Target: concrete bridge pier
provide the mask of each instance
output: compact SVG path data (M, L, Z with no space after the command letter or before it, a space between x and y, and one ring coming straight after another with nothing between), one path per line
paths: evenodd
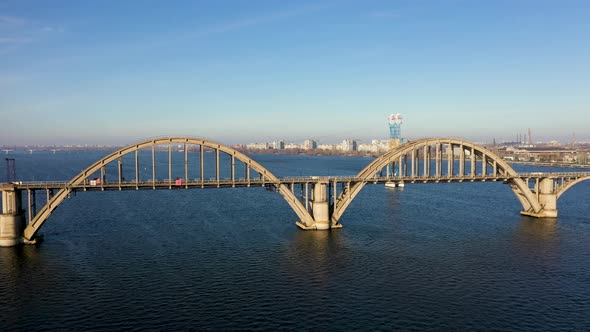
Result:
M26 226L24 211L22 209L22 195L20 190L12 188L6 190L2 190L2 212L0 215L0 247L8 247L17 245L23 243L23 232Z
M541 206L540 211L536 212L531 209L527 211L522 211L521 214L533 217L540 218L555 218L558 216L557 203L557 194L554 179L548 178L541 178L539 181L536 192L533 192L536 194L538 201Z
M553 179L548 178L544 178L540 180L539 187L539 202L543 208L539 216L540 217L556 218L558 216L557 203L557 194L555 191L555 184Z
M329 202L327 198L327 183L321 182L312 184L312 190L313 194L311 202L312 213L312 217L314 218L316 230L326 230L330 228L330 206Z
M310 201L310 205L311 209L310 213L313 219L313 224L309 225L305 225L298 221L297 225L301 228L307 230L328 230L331 228L341 228L341 224L335 225L331 225L331 209L328 190L328 182L317 182L312 184L312 198Z

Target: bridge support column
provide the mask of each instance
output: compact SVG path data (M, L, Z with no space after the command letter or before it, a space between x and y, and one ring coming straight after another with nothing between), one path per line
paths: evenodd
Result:
M554 184L554 180L549 178L545 178L540 181L539 188L539 202L543 208L541 212L542 215L539 217L548 217L553 218L557 217L558 213L557 206L557 195L555 191Z
M296 224L301 228L307 230L328 230L331 228L341 228L341 224L335 225L330 225L331 214L328 187L328 182L318 182L312 184L312 198L310 202L311 208L311 213L314 223L311 225L305 225L299 222Z
M315 229L320 230L326 230L330 228L330 218L329 203L327 199L327 183L314 183L312 188L313 192L313 198L311 202L312 214L315 221Z
M21 191L13 188L12 189L2 190L2 212L0 215L0 247L8 247L17 245L23 243L23 232L26 226L24 211L22 209L22 198Z
M555 190L555 184L553 179L549 178L543 178L539 181L538 188L538 199L540 204L542 208L539 212L530 212L522 211L521 214L539 218L555 218L558 216L557 203L557 194Z

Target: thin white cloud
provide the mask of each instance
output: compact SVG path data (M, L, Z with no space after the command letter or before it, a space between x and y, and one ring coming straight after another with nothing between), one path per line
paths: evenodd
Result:
M400 17L399 13L388 11L376 11L369 13L369 16L374 18L387 19L396 19L400 18Z
M28 38L6 38L0 37L0 44L19 44L31 42L32 40Z
M234 32L253 27L289 19L308 14L332 7L336 4L330 2L323 4L316 4L308 6L263 14L219 23L193 30L169 35L164 34L152 36L147 40L133 42L126 47L130 50L139 51L145 51L165 47L169 45L185 43L200 39L222 34ZM118 48L118 55L124 48Z
M0 25L11 26L22 26L26 25L29 21L23 18L19 17L12 16L0 15Z
M0 55L8 54L16 51L26 45L46 38L50 34L58 33L63 31L63 29L54 27L49 25L44 25L30 19L22 17L6 15L0 15Z
M181 36L180 39L186 39L206 37L211 35L229 32L251 27L271 23L311 13L331 7L335 4L329 3L325 4L319 4L293 9L257 16L239 19L234 21L226 22L215 25L196 31L191 32Z

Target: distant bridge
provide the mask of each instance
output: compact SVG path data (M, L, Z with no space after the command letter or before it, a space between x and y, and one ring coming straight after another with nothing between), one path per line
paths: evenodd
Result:
M53 212L72 192L85 191L158 189L180 189L239 187L267 187L280 193L299 218L297 225L304 229L322 230L341 227L339 221L345 210L366 184L387 183L391 184L493 181L501 181L509 185L523 206L522 214L535 217L557 217L557 199L568 189L579 182L590 179L590 173L517 173L505 161L488 149L473 143L458 139L439 138L423 139L404 144L392 149L372 162L355 176L349 177L332 176L328 177L277 177L250 157L230 147L203 139L189 138L161 138L142 142L120 149L99 160L67 182L17 182L0 184L2 195L2 213L0 217L0 246L10 246L34 241L37 233ZM159 180L156 175L156 151L168 151L166 181ZM184 155L182 176L173 177L173 146L180 146ZM151 154L150 177L142 179L140 170L147 170L140 161L140 152ZM135 172L133 180L124 179L123 160L130 157ZM44 205L37 211L37 196L38 191L45 192ZM109 167L116 169L115 180L106 181ZM210 166L205 162L205 152L213 152L214 160ZM27 210L22 208L23 192L26 192ZM197 154L198 158L192 165L189 156ZM198 177L191 177L188 173L198 171ZM228 164L221 167L223 154ZM213 178L206 175L212 173Z

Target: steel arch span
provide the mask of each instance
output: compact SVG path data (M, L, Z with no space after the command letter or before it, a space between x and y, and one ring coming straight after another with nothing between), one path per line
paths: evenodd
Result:
M53 195L35 216L24 230L23 235L27 241L31 241L52 213L70 194L74 188L84 184L94 174L100 171L102 173L106 165L117 160L126 155L135 153L136 167L136 181L138 177L137 172L138 153L141 149L152 148L152 157L156 146L163 145L169 145L169 155L171 155L171 144L185 144L185 174L187 173L186 162L187 144L200 146L201 164L203 160L203 148L209 148L216 152L217 174L219 174L219 152L225 153L231 157L233 167L236 159L243 162L249 173L250 169L260 174L261 179L269 185L274 186L298 216L302 222L309 224L313 223L313 218L302 203L288 187L281 184L280 180L268 170L250 157L230 147L208 140L196 138L168 137L148 140L128 146L116 151L97 161L67 182L66 186ZM171 169L171 156L169 160L169 169ZM121 173L119 173L119 185L121 182ZM154 167L154 187L155 185L155 165ZM201 166L201 178L203 177L203 170ZM232 167L232 178L234 172ZM171 182L171 178L167 179Z
M366 184L370 182L383 172L384 168L397 165L399 174L394 174L393 178L402 181L438 181L437 179L443 177L443 167L447 167L445 181L455 178L459 181L474 181L474 179L497 178L503 179L511 188L523 206L523 214L533 215L542 213L543 207L528 185L507 162L490 150L477 144L460 139L450 138L429 138L409 142L392 149L372 162L355 176L361 181L355 181L339 195L334 204L331 220L331 225L337 225L342 215L346 209ZM459 166L456 170L455 157L459 153ZM443 151L446 147L446 155ZM446 165L443 161L446 157Z

